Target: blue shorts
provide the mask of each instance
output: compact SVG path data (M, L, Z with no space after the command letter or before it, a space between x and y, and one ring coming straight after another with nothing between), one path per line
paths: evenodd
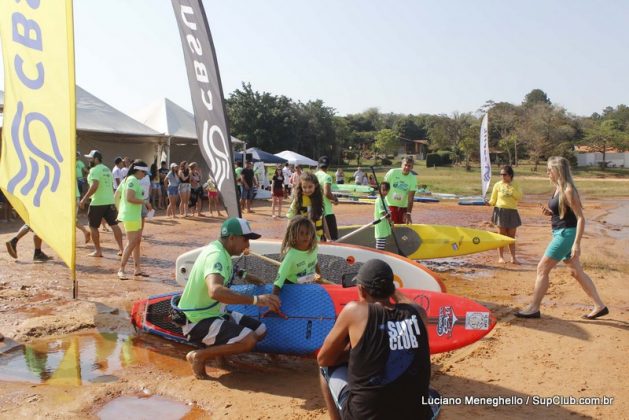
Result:
M249 200L253 200L254 196L255 196L254 192L254 188L250 188L248 189L243 187L242 198L242 199Z
M179 194L179 187L177 186L168 186L168 192L167 190L168 196L178 196Z
M571 259L571 252L576 236L576 228L563 228L553 230L552 233L553 238L547 247L544 255L558 261Z
M348 377L348 364L342 364L342 365L327 367L321 367L320 370L327 383L335 404L341 412L346 403L349 396L349 389L347 377Z

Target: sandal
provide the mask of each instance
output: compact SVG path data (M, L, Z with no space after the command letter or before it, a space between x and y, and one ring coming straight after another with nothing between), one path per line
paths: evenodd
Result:
M128 276L123 272L125 271L119 270L117 274L119 280L128 280Z
M134 276L139 277L150 277L150 275L144 272L140 272L138 273L134 273Z

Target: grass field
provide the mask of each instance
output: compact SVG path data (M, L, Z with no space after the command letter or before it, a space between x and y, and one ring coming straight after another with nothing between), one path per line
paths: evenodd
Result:
M480 174L480 169L476 167L467 172L464 167L444 167L426 168L425 161L417 161L414 169L418 174L418 183L427 185L430 191L442 193L452 193L464 196L481 195ZM623 169L611 168L606 170L574 168L573 173L578 189L583 196L600 197L629 197L629 169ZM538 166L538 170L534 171L533 165L523 164L514 168L515 180L519 182L525 194L538 195L549 194L552 189L547 177L545 164ZM491 185L500 179L499 167L493 166ZM346 180L350 179L356 167L344 167ZM376 175L381 181L388 168L376 168ZM368 170L369 166L365 165L362 170ZM336 168L329 171L332 175Z

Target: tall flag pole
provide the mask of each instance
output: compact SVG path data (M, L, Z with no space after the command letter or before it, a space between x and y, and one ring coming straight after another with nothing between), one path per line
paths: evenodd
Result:
M177 21L183 48L195 119L196 130L200 148L221 194L229 216L240 217L241 213L236 192L236 183L233 167L233 157L229 129L225 111L223 92L219 73L218 64L205 11L201 0L171 0Z
M486 113L482 120L480 132L480 157L481 175L482 197L484 200L491 180L491 165L489 152L488 125L488 113Z
M76 152L76 119L72 0L53 1L3 1L0 10L0 36L3 56L5 97L2 139L2 153L0 163L0 187L25 223L54 250L72 271L73 297L78 293L75 272L75 238L77 181L75 174Z

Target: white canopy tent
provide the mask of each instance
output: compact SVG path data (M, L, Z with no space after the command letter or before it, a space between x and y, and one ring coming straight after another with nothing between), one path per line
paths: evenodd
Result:
M274 155L287 160L289 164L295 165L310 166L317 166L318 162L314 160L294 152L286 150Z
M165 159L167 163L174 162L180 162L185 160L189 162L196 161L199 165L204 177L209 173L209 169L200 149L198 143L194 115L179 105L166 98L162 98L154 102L141 110L133 113L134 117L139 121L157 131L164 134L168 140L160 159ZM231 138L232 146L236 144L244 144L244 142L232 136Z
M103 153L104 163L111 167L116 156L127 156L132 159L139 158L145 160L148 164L152 163L157 153L159 146L166 141L165 137L158 132L137 121L106 103L77 85L76 89L77 149L86 154L93 149L99 150ZM0 90L0 110L3 106L4 94Z

